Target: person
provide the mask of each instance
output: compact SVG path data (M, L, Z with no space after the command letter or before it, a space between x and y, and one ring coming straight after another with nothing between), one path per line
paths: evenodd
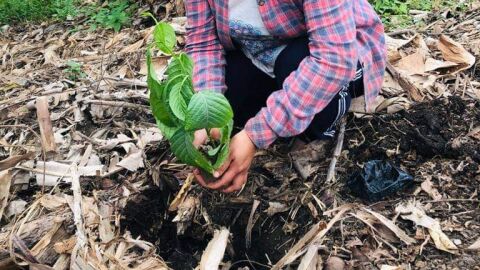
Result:
M234 112L234 124L243 128L232 137L228 160L213 174L217 181L206 181L198 169L194 171L197 181L205 187L228 193L240 190L247 181L248 172L257 149L267 148L279 137L298 137L304 140L324 140L334 137L336 124L348 110L352 98L364 95L367 112L381 89L386 63L386 51L383 24L367 0L186 0L187 28L186 51L194 61L193 81L195 91L212 90L224 93L231 104ZM205 130L195 132L194 144L198 145L204 143L208 137Z

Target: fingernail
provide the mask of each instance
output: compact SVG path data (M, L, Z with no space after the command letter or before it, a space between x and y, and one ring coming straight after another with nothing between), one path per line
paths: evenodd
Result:
M199 170L198 169L194 169L193 173L195 174L199 174Z
M214 172L213 176L216 178L218 178L220 175L220 173L218 172Z

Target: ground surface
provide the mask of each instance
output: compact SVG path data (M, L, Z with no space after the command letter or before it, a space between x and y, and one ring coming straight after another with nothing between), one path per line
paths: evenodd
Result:
M348 202L366 205L392 219L396 203L413 199L427 204L429 215L442 221L443 228L452 239L458 239L464 247L479 237L480 220L478 216L479 206L478 188L480 183L480 144L474 139L466 137L470 126L478 126L480 122L480 103L455 97L421 104L408 111L359 119L349 118L345 141L348 145L343 153L343 158L338 166L339 174L337 184L326 187L322 185L328 166L328 160L321 162L318 173L309 184L311 189L297 177L287 154L275 151L268 152L260 157L253 167L250 182L240 197L235 196L221 197L214 193L199 190L203 205L215 224L230 227L233 237L234 260L244 260L241 264L247 266L251 264L257 269L268 269L268 260L275 262L295 243L294 239L303 235L308 227L324 218L312 214L307 205L310 200L305 194L310 191L317 195L330 208L334 202L340 205ZM132 202L126 209L127 223L133 232L141 235L152 241L159 240L158 244L164 258L169 258L182 270L186 265L195 266L200 254L195 252L204 248L207 243L204 239L201 224L195 224L188 236L178 238L174 236L172 225L167 223L160 229L154 228L166 207L158 201L158 191L151 190L143 194L147 197L142 202ZM345 183L354 171L359 170L362 163L376 159L387 159L395 163L415 177L415 186L399 191L382 201L373 204L354 197ZM371 256L373 250L382 250L362 223L354 218L344 218L344 231L334 230L328 242L328 250L323 256L335 255L351 261L352 267L358 267L362 256ZM397 256L408 260L411 265L419 269L454 269L475 269L480 263L476 252L464 252L456 256L447 255L429 244L420 255L417 247L398 246L402 250ZM261 201L258 218L252 231L252 248L245 248L245 231L254 198ZM270 217L263 212L271 201L286 203L297 211L293 218L291 211ZM446 200L435 202L425 192L417 191L420 184L428 177ZM374 265L394 263L396 256L386 256L390 252L386 250L386 254L377 254L373 261ZM402 227L411 235L416 235L416 230L412 223L399 220ZM343 243L359 239L361 244L348 250L342 250ZM292 227L297 228L292 232L287 231ZM448 198L458 200L449 202Z

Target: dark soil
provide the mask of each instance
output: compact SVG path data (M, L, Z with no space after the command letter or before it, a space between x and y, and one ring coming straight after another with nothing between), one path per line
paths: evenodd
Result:
M301 180L293 168L284 144L278 144L271 150L260 154L252 169L248 184L240 196L226 196L197 187L193 190L201 197L202 204L215 227L225 226L231 229L233 252L228 252L224 261L230 260L234 265L231 270L245 265L252 269L269 269L268 265L280 259L313 224L321 220L329 221L317 207L318 213L308 206L314 193L328 208L348 202L370 204L353 196L344 183L364 162L374 159L388 159L415 177L416 186L396 193L369 207L393 219L395 204L414 198L427 204L429 210L428 215L441 220L442 228L450 238L460 241L460 248L467 246L480 237L480 209L477 201L427 203L432 200L426 193L417 190L421 182L428 176L445 199L480 199L477 191L480 184L480 145L479 140L466 135L474 128L480 126L480 104L453 97L420 104L408 111L389 115L375 115L364 119L352 118L348 122L343 153L337 166L337 184L329 186L323 184L330 160L322 161L316 175L307 181ZM425 246L420 256L419 245L407 246L392 240L392 244L399 250L397 255L386 246L380 246L366 226L354 218L346 218L340 227L332 228L324 244L326 248L321 253L324 260L333 254L344 259L350 268L377 269L383 264L397 265L409 264L416 269L473 269L480 265L480 259L474 254L462 251L457 255L450 255L436 249L431 242ZM183 237L176 236L175 224L170 223L174 215L166 212L168 193L152 187L126 206L124 224L134 235L155 243L161 256L175 269L192 269L197 265L203 250L211 237L212 227L200 216ZM246 228L254 200L260 200L260 205L255 213L251 247L247 248L245 242ZM269 217L265 212L269 202L279 202L289 206L289 210ZM413 237L420 232L412 222L397 219L397 224ZM361 245L345 245L358 239Z
M476 103L467 104L458 97L453 97L448 100L444 99L436 100L429 103L424 103L407 112L403 111L397 114L376 116L370 120L352 120L351 122L356 128L347 132L347 140L354 143L349 143L349 148L356 157L357 161L363 161L375 158L388 158L387 150L394 150L398 147L401 152L406 153L415 152L419 162L427 160L436 156L454 159L463 156L470 156L478 162L480 158L480 143L465 136L470 130L480 123L480 105ZM358 136L357 132L361 132L366 141L360 145L355 145ZM396 155L398 161L404 155Z

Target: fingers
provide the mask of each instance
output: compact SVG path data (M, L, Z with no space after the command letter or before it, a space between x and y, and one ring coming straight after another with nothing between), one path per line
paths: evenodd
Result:
M206 141L208 136L207 137L207 133L205 129L203 129L195 131L194 136L193 145L197 148L204 144L205 144Z
M206 130L204 129L199 130L195 131L194 136L193 145L196 147L194 148L199 148L200 146L205 144L208 138L208 135ZM220 140L221 137L221 133L220 129L216 128L212 128L214 129L210 130L210 135L213 140Z
M221 133L220 129L216 128L214 128L210 130L210 135L213 140L217 140L217 141L221 139Z
M244 184L246 183L248 174L246 172L239 175L232 181L232 185L231 185L225 189L222 190L222 192L226 193L230 193L241 190Z
M218 189L229 186L231 182L232 182L234 178L238 173L239 172L236 167L234 163L232 161L232 163L227 170L218 181L215 182L208 185L208 188L213 189Z
M215 171L213 175L216 178L218 178L224 174L225 172L229 167L232 161L231 157L229 157L222 165L222 166Z
M193 173L195 177L195 178L200 185L204 187L207 187L207 184L205 180L201 174L199 169L195 168L193 172Z

